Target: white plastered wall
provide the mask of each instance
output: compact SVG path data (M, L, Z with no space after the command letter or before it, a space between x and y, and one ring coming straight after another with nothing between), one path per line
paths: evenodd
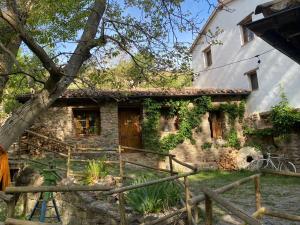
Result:
M211 46L213 63L209 68L205 68L205 61L203 58L203 50L207 48L208 44L205 38L201 38L198 42L192 53L192 67L194 72L200 74L195 77L194 86L201 88L241 88L250 89L250 84L248 76L244 75L249 71L258 68L257 72L259 85L259 89L251 94L248 99L247 106L247 113L250 114L257 112L262 112L270 110L272 106L280 100L280 87L282 87L290 102L295 107L300 108L300 66L295 62L256 36L252 41L244 45L242 39L240 26L237 24L255 10L256 6L270 0L234 0L228 6L234 12L219 11L206 28L214 31L218 26L225 31L218 36L223 45L215 45ZM273 50L259 57L262 63L258 64L258 58L251 59L216 69L212 69L241 60L250 58L268 51ZM253 21L262 18L262 16L253 14ZM203 72L200 71L207 70Z

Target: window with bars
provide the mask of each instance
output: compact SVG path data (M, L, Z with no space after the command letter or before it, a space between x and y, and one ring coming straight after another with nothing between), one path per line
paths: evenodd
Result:
M100 114L99 109L73 109L73 113L75 126L76 135L81 136L96 135L100 135Z

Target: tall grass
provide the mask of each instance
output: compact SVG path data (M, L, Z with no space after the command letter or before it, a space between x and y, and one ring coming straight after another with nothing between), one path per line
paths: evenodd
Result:
M165 182L157 184L137 189L130 191L126 196L127 203L131 207L136 211L143 214L160 212L166 210L175 205L179 203L182 191L179 185L173 182ZM135 180L132 184L137 184L144 183L152 179L150 177L140 177Z
M86 171L86 182L89 184L93 184L100 180L102 178L106 176L107 176L108 173L107 168L105 162L105 158L101 158L103 159L95 160L89 160L88 165Z

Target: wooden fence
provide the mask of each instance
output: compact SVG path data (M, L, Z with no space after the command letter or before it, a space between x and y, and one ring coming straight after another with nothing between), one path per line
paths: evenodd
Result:
M197 168L193 166L176 159L175 155L148 150L134 148L123 146L119 146L117 150L111 149L105 150L98 148L81 148L66 143L59 140L42 135L32 131L27 130L26 132L30 134L49 141L63 145L67 150L67 154L54 152L44 148L42 148L31 143L25 143L28 145L33 145L40 150L58 155L66 160L66 168L55 167L58 169L65 172L66 176L75 175L71 169L72 163L88 163L90 160L75 158L75 156L83 156L87 154L100 153L104 153L109 152L118 155L119 161L107 162L108 163L115 163L119 164L119 173L121 180L118 188L113 189L110 187L101 186L97 185L93 186L47 186L33 187L29 186L23 187L8 187L5 195L3 192L3 196L7 198L15 193L46 192L64 192L87 191L99 191L106 195L118 194L119 198L119 205L121 224L123 225L127 225L128 223L125 212L125 208L124 193L128 191L168 181L177 181L184 187L185 199L181 201L184 205L184 208L179 210L168 217L162 218L159 221L164 221L183 212L189 212L191 207L187 203L192 195L189 189L188 175L189 176L197 173ZM170 174L170 176L141 184L126 186L122 184L124 178L126 178L126 164L129 164L153 170ZM169 169L164 169L129 161L124 159L123 153L134 152L157 155L168 159ZM174 163L177 163L191 170L191 172L178 175L178 173L174 169ZM12 217L14 214L14 207L15 203L12 201L7 201L9 210L8 217ZM30 159L26 159L32 162L47 166L47 164ZM192 224L191 215L188 216L190 223L188 224ZM147 224L157 224L153 221ZM17 224L19 224L19 221L15 221L11 220ZM183 177L183 183L179 180Z
M25 187L8 187L5 193L0 193L0 197L8 203L8 219L14 215L14 208L15 204L12 199L11 194L16 193L43 192L62 192L85 191L99 191L106 195L118 194L119 198L119 206L121 225L127 225L128 221L125 211L124 193L133 190L164 182L173 181L179 181L184 188L185 198L182 200L183 204L182 208L160 218L147 223L141 223L144 225L164 224L167 220L183 213L187 214L187 225L193 225L198 224L199 220L198 216L198 204L205 201L205 225L213 225L213 201L222 207L238 218L251 225L256 225L261 224L260 219L265 215L276 217L293 221L300 221L300 216L293 215L281 212L275 212L262 206L261 201L261 189L260 182L261 174L256 174L239 180L225 186L219 188L213 191L202 186L198 189L203 193L197 196L193 196L190 190L188 177L199 172L196 168L179 160L172 154L163 153L142 149L138 149L129 147L119 146L118 150L110 150L119 155L119 171L121 179L120 187L114 188L97 185L95 186L47 186L33 187L29 186ZM241 185L254 180L255 194L256 212L251 215L244 211L227 200L221 197L220 194L241 186ZM169 173L170 176L140 184L125 186L122 183L123 179L126 178L125 164L131 164L153 170ZM159 155L168 158L169 162L169 169L161 169L154 167L144 165L140 163L128 161L123 159L123 155L126 150L143 153ZM70 167L71 163L77 161L72 158L72 149L75 146L65 145L68 147L67 164L67 175L70 175ZM174 169L174 163L177 163L193 171L188 173L178 174ZM292 173L279 172L264 170L261 173L269 173L275 175L300 177L300 174ZM30 225L26 222L15 221L6 224L25 225ZM179 180L183 177L183 183Z
M213 201L215 202L223 208L224 208L233 215L245 222L245 224L256 225L261 224L260 220L261 220L264 215L275 217L292 221L300 221L300 216L296 215L292 215L287 213L281 212L277 212L266 208L262 206L261 199L261 189L260 180L261 174L257 174L244 178L230 184L217 189L213 191L204 187L199 188L203 194L196 196L188 201L189 206L195 206L201 202L205 201L205 225L213 225ZM242 185L252 180L254 180L255 193L256 211L251 215L250 215L239 207L236 206L227 200L221 197L220 194L241 186ZM270 170L262 170L261 172L264 174L269 174L283 176L287 176L300 177L300 174L293 173L287 172L278 172Z

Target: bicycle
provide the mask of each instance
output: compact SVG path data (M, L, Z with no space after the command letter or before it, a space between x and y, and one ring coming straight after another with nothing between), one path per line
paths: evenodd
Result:
M262 168L267 169L273 169L279 171L285 171L292 172L296 173L296 169L295 165L291 162L283 155L275 157L274 156L272 157L270 153L267 153L266 158L262 158L253 160L251 161L247 168L250 170L258 170Z

